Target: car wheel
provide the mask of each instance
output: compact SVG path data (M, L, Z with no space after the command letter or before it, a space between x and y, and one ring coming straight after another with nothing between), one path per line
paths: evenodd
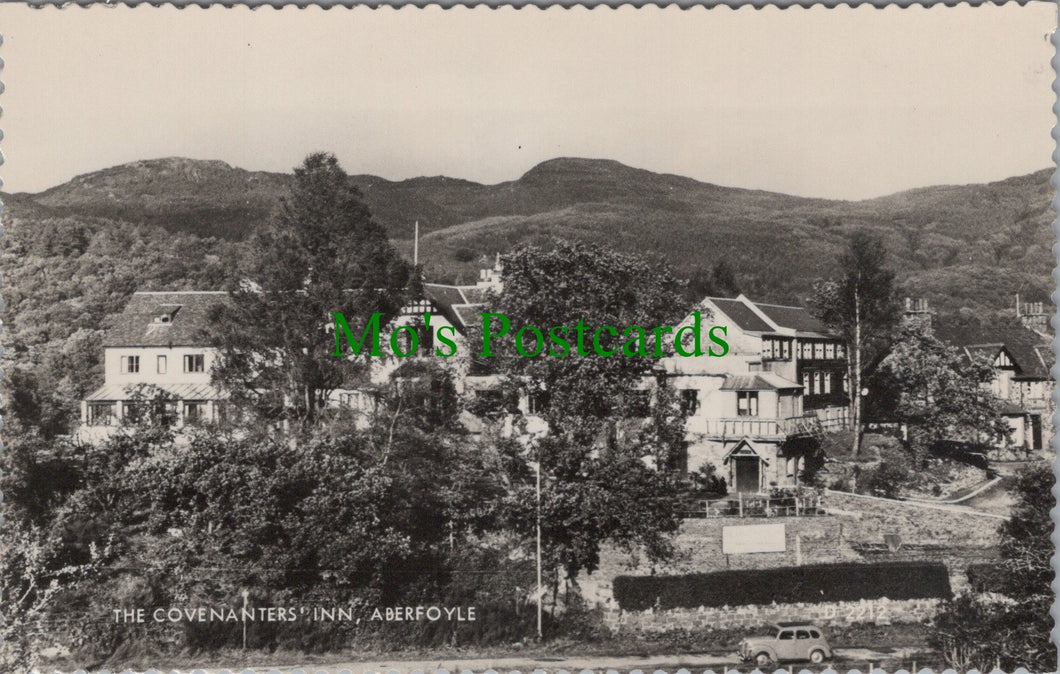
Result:
M815 664L821 664L825 658L825 653L819 649L814 649L810 654L810 661Z
M755 657L755 662L758 667L764 667L769 665L773 660L769 653L765 652L759 652Z

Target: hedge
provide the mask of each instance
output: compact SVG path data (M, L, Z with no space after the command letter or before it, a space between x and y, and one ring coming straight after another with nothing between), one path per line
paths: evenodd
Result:
M1008 577L1007 571L1002 565L994 563L987 563L983 564L972 564L967 567L966 574L970 585L975 592L1001 592L1005 588Z
M947 567L939 562L883 562L871 564L827 564L767 569L735 570L673 576L617 576L613 584L613 595L621 609L635 611L656 607L661 609L733 606L778 603L819 603L884 598L895 600L925 598L951 598L952 594Z

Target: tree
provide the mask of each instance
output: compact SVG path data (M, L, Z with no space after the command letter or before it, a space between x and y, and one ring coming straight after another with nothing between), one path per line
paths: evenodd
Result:
M1049 562L1054 551L1050 538L1054 527L1049 513L1055 502L1052 491L1055 482L1051 466L1041 465L1022 473L1014 486L1019 498L1009 519L999 526L1001 560L993 593L985 595L965 594L948 603L936 618L929 641L943 653L948 665L959 671L1001 669L1009 672L1021 667L1033 672L1054 672L1057 667L1057 649L1050 639L1053 622L1050 612L1054 597L1050 586L1054 574Z
M740 290L735 271L727 259L722 259L715 263L712 273L712 283L715 291L727 296L740 294Z
M887 255L882 238L860 229L852 237L847 250L840 260L841 277L816 284L811 303L818 317L830 327L841 334L847 346L852 421L855 433L852 456L858 456L861 444L862 396L863 367L885 349L897 318L898 308L895 296L894 273L886 267Z
M635 401L643 397L638 391L669 347L657 346L650 327L672 325L679 317L681 286L667 269L657 268L639 257L612 252L593 245L554 240L550 249L524 245L504 258L504 291L492 302L492 309L510 319L512 336L525 326L568 326L573 350L577 325L583 324L586 346L599 326L645 326L649 332L638 355L520 356L508 342L498 343L494 362L510 387L541 403L536 412L549 424L550 432L533 443L528 461L539 462L544 486L541 514L547 568L563 571L567 580L597 567L600 545L606 540L632 550L642 546L651 559L663 559L672 552L668 538L679 522L673 499L675 484L672 472L652 469L649 465L667 466L674 451L673 443L683 441L683 420L662 391L663 411L646 430ZM532 536L538 512L533 480L517 482L508 501L513 523L528 539ZM622 341L602 335L601 344L606 350L620 347Z
M1000 402L985 386L996 376L989 361L978 357L969 358L961 350L943 343L931 334L913 329L905 329L900 332L891 352L881 364L879 380L886 383L893 406L893 417L908 428L908 445L920 462L930 449L947 440L968 443L991 442L1008 434L1009 428L1000 412Z
M698 301L707 296L735 296L741 292L734 269L727 259L719 259L711 269L700 267L693 272L688 282L688 293L693 301Z
M331 358L334 348L330 312L341 312L357 335L376 311L390 318L400 309L403 292L410 280L410 270L393 249L382 226L374 221L361 196L333 155L320 153L310 155L295 171L294 187L269 227L252 239L245 277L231 288L231 302L218 307L211 317L211 331L221 351L220 365L214 371L214 379L232 394L233 400L307 426L315 423L331 391L358 374L352 359Z

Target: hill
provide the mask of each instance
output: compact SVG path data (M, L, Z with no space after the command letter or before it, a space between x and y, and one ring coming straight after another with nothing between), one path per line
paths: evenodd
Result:
M566 158L541 163L516 180L490 186L441 176L395 181L364 175L350 177L398 247L411 255L413 222L420 221L420 253L429 279L470 281L495 255L523 242L547 242L554 236L593 241L618 249L656 256L690 279L689 298L720 291L711 273L721 262L734 273L736 288L761 301L803 301L816 280L835 273L836 262L851 232L868 227L884 235L905 294L927 298L940 310L979 319L1009 311L1016 291L1027 301L1047 300L1052 289L1051 170L984 185L930 187L860 202L831 201L720 186L628 167L614 161ZM246 171L221 162L174 158L135 162L84 175L40 193L3 195L5 232L0 242L6 322L4 359L14 427L24 422L50 433L63 433L77 416L77 401L99 384L102 367L100 342L107 315L119 312L133 290L218 289L239 269L245 238L271 216L291 182L290 175Z
M521 242L546 241L553 236L590 240L623 250L654 254L690 278L724 260L735 272L741 289L765 299L793 301L806 297L814 280L832 274L836 257L852 231L866 227L884 235L907 293L928 297L940 308L980 310L1008 306L1015 291L1046 300L1051 289L1052 245L1049 170L985 185L929 187L859 202L812 199L705 183L681 176L654 173L607 160L560 158L541 163L516 180L490 186L442 176L392 181L369 175L351 176L379 221L386 227L398 246L410 254L413 223L420 222L422 260L432 278L451 281L472 279L483 262ZM247 171L221 162L171 158L135 162L84 175L38 194L19 194L4 198L13 221L87 217L160 227L170 232L240 241L272 214L289 184L290 175Z

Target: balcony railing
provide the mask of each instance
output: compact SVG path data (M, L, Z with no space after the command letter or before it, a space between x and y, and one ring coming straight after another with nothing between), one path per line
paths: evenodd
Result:
M741 437L745 436L779 438L802 435L813 435L820 432L820 422L814 414L808 414L803 416L775 419L752 417L722 418L712 418L692 417L687 420L686 427L688 431L714 437Z

